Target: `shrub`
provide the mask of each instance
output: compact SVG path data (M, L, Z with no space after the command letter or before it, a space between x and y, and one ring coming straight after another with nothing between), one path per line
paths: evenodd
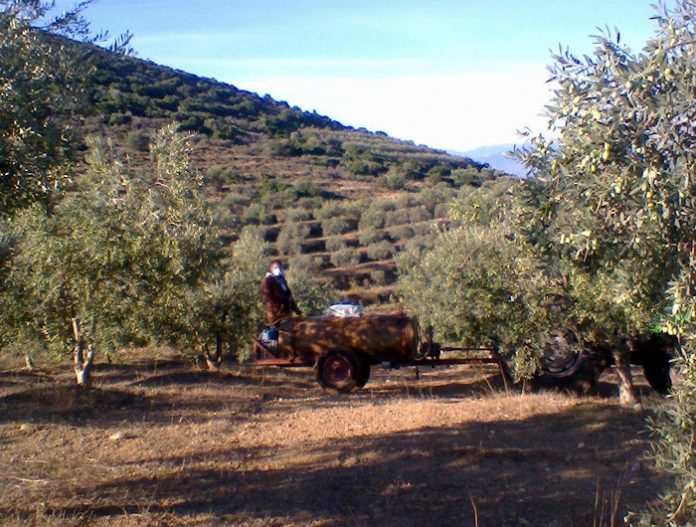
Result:
M385 226L389 226L405 224L409 222L409 211L405 209L400 210L396 210L392 211L386 213L385 218Z
M417 236L405 242L402 246L396 258L399 270L408 267L415 266L421 258L425 250L431 249L434 245L436 238L433 234L429 236Z
M405 161L401 167L401 171L406 179L413 180L420 180L424 179L425 175L422 168L416 163L412 161Z
M285 232L290 237L303 240L309 236L310 232L310 226L304 223L296 222L287 222L281 230L281 232Z
M352 220L358 221L362 212L365 208L365 200L358 200L347 204L343 207L344 211L343 216Z
M241 179L237 171L233 167L215 166L209 168L204 175L204 179L205 183L213 185L219 190L223 189L224 184L232 182L239 182Z
M288 268L292 273L294 275L302 273L305 273L309 275L316 275L322 270L322 261L319 260L311 255L302 254L290 258L288 262Z
M318 314L322 313L331 303L337 296L337 292L330 284L317 280L315 272L300 265L293 265L288 272L288 280L291 285L294 295L301 310L307 315Z
M204 129L204 119L202 116L193 114L180 114L175 114L175 119L179 121L178 131L189 131L198 132Z
M437 184L445 181L445 180L449 175L449 170L439 164L428 171L427 176L428 181L432 184Z
M287 188L277 191L265 192L260 200L262 204L271 209L284 209L293 206L297 200L296 194L292 188Z
M359 236L359 240L361 245L366 246L372 243L386 239L385 238L385 231L371 228L364 230L360 231Z
M473 167L469 167L465 168L459 168L452 171L451 178L456 185L461 186L473 186L478 187L481 185L482 179L480 173Z
M359 222L359 228L361 231L369 229L381 229L385 227L386 214L383 210L379 210L370 206L361 216Z
M308 225L300 223L286 223L282 228L278 236L277 243L278 250L283 253L293 255L301 254L302 250L302 241L307 238L310 232L310 228Z
M261 185L258 190L261 196L265 196L269 194L274 195L278 194L284 191L290 190L293 188L289 184L281 180L276 179L274 175L264 175L265 180Z
M240 218L236 215L221 201L216 204L212 209L213 219L214 223L220 227L228 229L238 229L240 225Z
M292 238L282 238L279 236L277 241L276 246L278 250L281 254L290 255L298 255L302 254L302 244L301 240Z
M405 188L405 176L401 173L397 171L392 169L387 174L384 179L384 183L387 188L394 190L399 190Z
M251 203L244 212L242 216L242 220L245 225L251 224L256 225L261 225L262 219L265 215L265 210L260 204L256 203Z
M264 225L272 225L277 224L278 220L276 215L271 213L264 213L261 218L261 223Z
M385 270L381 269L375 269L370 272L370 278L374 284L379 285L386 285L386 274Z
M434 216L426 208L421 206L422 207L416 207L412 208L408 211L410 223L417 223L430 220Z
M434 234L434 225L431 223L422 222L424 223L415 224L411 225L415 236L428 236Z
M331 238L328 238L325 243L326 251L331 252L335 252L344 249L346 245L345 241L340 237L335 237Z
M336 267L343 267L355 265L359 263L360 259L360 253L350 248L345 248L331 254L331 263Z
M341 204L334 201L326 201L321 208L314 211L315 217L320 220L330 219L344 215L345 211Z
M257 225L252 224L248 224L243 226L241 230L240 236L246 236L252 238L258 238L262 240L266 240L266 229Z
M343 218L339 217L335 217L330 219L324 220L321 223L324 236L340 235L350 230L350 226L347 220Z
M433 217L436 218L446 218L448 215L448 207L447 203L442 203L437 205L436 205L433 212Z
M281 157L287 157L300 156L303 152L301 147L297 143L297 142L289 138L279 137L270 142L269 151L272 156Z
M227 141L236 142L242 137L243 133L240 129L232 125L220 124L217 120L212 138L219 141Z
M292 222L305 221L310 219L311 215L309 211L303 208L290 208L283 211L282 218L287 222Z
M374 243L367 246L366 250L368 257L372 260L381 260L389 258L393 255L393 248L392 244L385 240Z
M387 212L390 211L395 211L397 208L396 203L392 200L380 200L372 202L370 207L376 210Z
M316 218L316 210L320 208L323 202L320 198L316 197L304 197L299 199L295 202L295 206L298 207L313 211L312 215Z
M358 176L375 176L385 172L386 168L382 163L363 159L355 159L346 163L346 169L352 174Z
M414 229L409 225L401 225L389 229L388 233L391 238L395 240L403 240L412 238L414 235Z
M296 199L302 197L311 197L317 195L318 192L314 183L311 179L307 178L302 178L295 183L293 187L296 197Z
M398 209L407 209L413 206L415 201L414 197L409 194L401 194L396 201L396 205Z
M226 207L231 209L237 207L245 206L249 204L249 199L243 195L235 192L231 192L226 194L225 194L221 201Z
M429 210L432 211L438 204L446 202L455 195L455 191L445 183L431 188L426 189L420 193L419 198L420 202Z
M130 150L134 152L146 152L149 150L150 140L149 136L141 131L137 130L133 130L128 133L127 138L127 145Z
M133 118L132 114L122 113L112 113L108 119L108 124L113 125L123 125L131 123Z

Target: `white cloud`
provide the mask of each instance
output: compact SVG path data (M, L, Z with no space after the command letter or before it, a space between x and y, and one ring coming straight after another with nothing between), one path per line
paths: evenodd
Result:
M391 135L442 149L466 150L485 145L514 142L518 140L517 130L527 126L538 132L545 128L545 120L541 115L550 97L544 64L506 64L496 68L485 66L484 71L456 74L422 75L403 75L364 78L350 77L270 77L251 79L237 79L236 84L242 88L269 94L306 110L314 110L347 124L385 131Z

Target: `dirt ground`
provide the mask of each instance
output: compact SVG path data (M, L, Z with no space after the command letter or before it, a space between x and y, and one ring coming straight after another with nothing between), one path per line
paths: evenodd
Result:
M0 376L0 526L207 526L230 525L267 526L544 526L553 527L621 525L610 521L656 497L661 484L649 460L641 458L648 444L643 411L623 411L615 401L612 374L604 376L597 395L583 398L552 392L530 394L505 388L495 368L488 366L464 366L421 371L417 380L414 368L391 370L376 368L366 389L345 397L320 391L309 369L261 369L233 366L220 373L198 372L169 358L121 357L116 365L99 364L93 391L74 390L67 367L27 371L7 366ZM642 385L644 408L664 403Z

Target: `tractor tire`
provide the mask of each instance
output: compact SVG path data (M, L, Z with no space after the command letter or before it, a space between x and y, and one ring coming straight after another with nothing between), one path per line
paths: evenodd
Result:
M316 379L322 388L331 390L341 393L348 393L358 386L358 381L361 368L361 361L355 354L349 351L337 350L328 350L321 355L316 364Z
M652 388L659 393L666 396L670 393L672 387L671 370L671 360L673 359L675 347L678 345L676 339L667 335L657 334L639 342L634 353L631 357L631 362L642 366L644 375L647 381Z
M643 364L643 373L650 386L661 395L666 396L670 394L672 388L671 371L671 367L668 360L661 364L659 363L649 363Z
M571 335L554 337L554 345L542 359L542 369L534 381L533 386L540 388L553 388L571 391L581 394L586 394L593 389L602 373L610 363L610 357L605 350L579 346L577 338Z

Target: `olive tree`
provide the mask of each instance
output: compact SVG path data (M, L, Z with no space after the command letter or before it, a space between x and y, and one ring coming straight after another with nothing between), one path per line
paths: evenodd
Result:
M423 250L416 248L401 253L397 258L400 279L399 288L401 296L423 325L432 327L440 339L468 347L491 346L512 360L515 378L529 377L536 371L543 351L551 345L554 332L568 325L564 318L569 315L556 305L563 289L529 246L515 236L516 201L513 182L502 180L476 190L451 204L451 217L458 225L439 233L430 248Z
M75 138L71 130L71 119L84 96L86 84L92 68L88 59L90 48L78 48L69 39L91 42L102 41L107 34L92 35L82 14L93 0L78 2L75 7L57 16L52 15L55 2L30 0L0 0L0 216L6 216L37 201L47 205L52 195L71 178L69 162ZM112 47L112 51L127 52L129 36L125 34Z
M264 323L259 283L266 270L266 244L259 233L247 230L242 233L239 238L232 246L231 254L220 261L218 267L209 279L196 288L188 290L188 308L186 319L187 328L177 339L178 346L187 348L203 358L209 369L216 370L220 368L226 353L233 358L244 359L249 351L253 336Z
M154 172L151 178L132 174L111 154L108 145L92 140L85 173L76 179L74 191L64 196L49 214L38 205L18 214L13 223L15 242L10 267L9 289L3 296L3 309L15 314L8 323L14 342L29 346L39 341L44 348L59 354L72 351L78 384L88 384L97 349L108 350L131 344L179 342L186 333L191 315L190 293L203 285L214 273L221 255L218 237L205 204L201 176L189 167L187 138L176 133L172 125L159 132L153 146Z
M576 272L591 282L605 284L594 289L600 296L599 303L614 312L623 345L617 346L617 361L621 366L640 332L656 326L677 336L681 344L678 355L682 381L674 391L675 406L663 412L653 429L661 436L657 449L659 463L673 473L676 485L665 493L662 503L646 521L659 524L684 525L696 520L696 459L693 440L696 436L693 344L696 333L696 130L693 125L696 119L696 3L692 0L678 0L672 10L661 6L656 14L657 32L637 54L621 43L619 33L598 35L594 52L583 59L561 50L550 69L557 88L548 114L557 141L537 137L522 157L536 177L529 184L530 195L537 206L529 219L528 239L545 253L571 263ZM624 401L631 400L630 390L623 390Z

